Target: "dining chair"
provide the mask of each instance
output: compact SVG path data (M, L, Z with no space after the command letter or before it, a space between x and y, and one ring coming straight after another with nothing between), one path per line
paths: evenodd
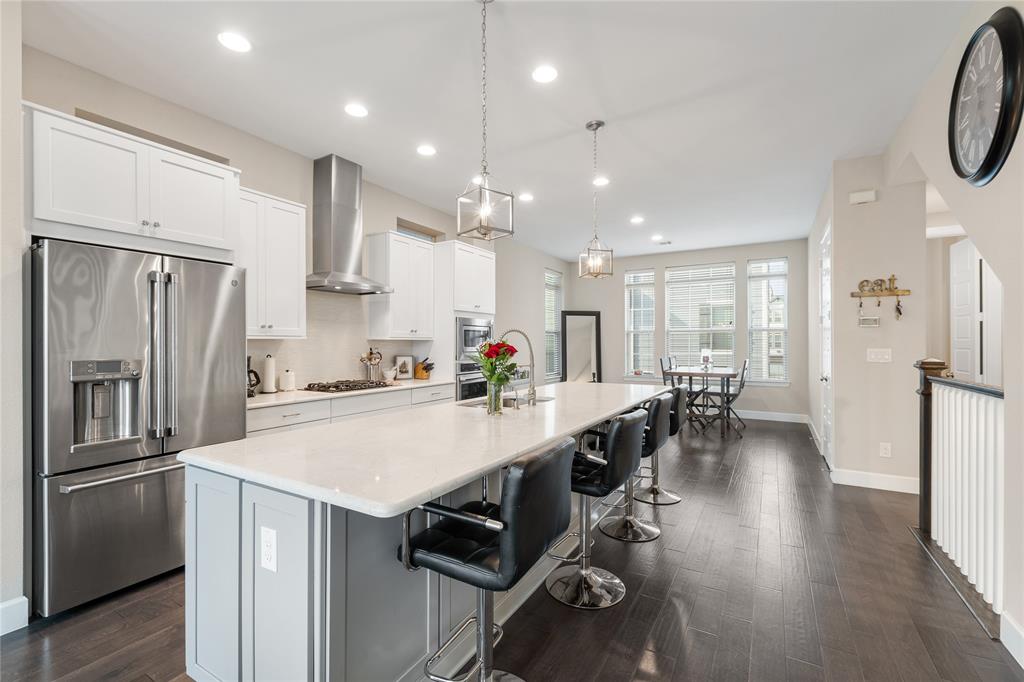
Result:
M667 374L668 371L671 370L674 365L674 358L667 356L659 358L659 362L661 369L663 384L674 387L676 386L676 377Z

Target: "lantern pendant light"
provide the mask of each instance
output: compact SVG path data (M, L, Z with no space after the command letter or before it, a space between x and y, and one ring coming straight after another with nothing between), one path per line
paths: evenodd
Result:
M462 194L457 199L457 236L489 241L513 235L514 197L512 193L499 190L493 187L487 160L487 50L486 33L487 5L494 0L479 0L481 4L481 52L482 56L481 89L482 136L481 159L481 170L478 178L473 179Z
M594 120L586 123L586 129L593 133L593 179L594 183L593 194L593 237L579 256L579 278L604 278L613 275L613 250L602 243L597 234L598 214L598 208L597 179L598 175L597 152L598 147L597 136L598 131L605 125L604 121Z

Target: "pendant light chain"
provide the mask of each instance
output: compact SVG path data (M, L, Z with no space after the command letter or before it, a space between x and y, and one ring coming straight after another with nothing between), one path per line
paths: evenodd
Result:
M599 127L595 127L593 131L593 170L592 183L596 180L598 172L598 142L597 140ZM594 185L592 200L593 204L592 210L593 224L593 229L594 237L597 238L598 212L598 194L596 185Z
M483 0L481 7L481 44L482 58L481 81L481 103L482 123L481 174L485 178L488 172L487 153L487 37L486 33L487 25L487 5L490 0Z

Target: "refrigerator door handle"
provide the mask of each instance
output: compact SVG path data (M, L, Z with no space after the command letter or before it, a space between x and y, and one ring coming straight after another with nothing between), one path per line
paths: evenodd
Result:
M166 385L167 417L166 436L174 436L178 434L179 421L178 416L178 291L179 283L177 273L165 273L167 283L166 292L167 323L166 356Z
M62 494L67 494L75 492L79 490L87 489L109 484L167 472L184 468L186 465L183 463L142 471L80 484L70 485L59 485L59 492Z
M150 368L150 414L149 435L153 438L162 438L165 434L165 389L164 385L165 367L164 357L165 353L164 343L166 334L164 321L165 293L164 283L167 274L153 270L149 273L150 305Z

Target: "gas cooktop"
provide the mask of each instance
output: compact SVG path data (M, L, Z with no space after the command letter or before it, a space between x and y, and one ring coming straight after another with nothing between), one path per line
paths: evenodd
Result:
M329 382L316 382L308 384L305 390L311 391L333 393L361 390L386 387L390 385L387 381L375 380L349 379Z

